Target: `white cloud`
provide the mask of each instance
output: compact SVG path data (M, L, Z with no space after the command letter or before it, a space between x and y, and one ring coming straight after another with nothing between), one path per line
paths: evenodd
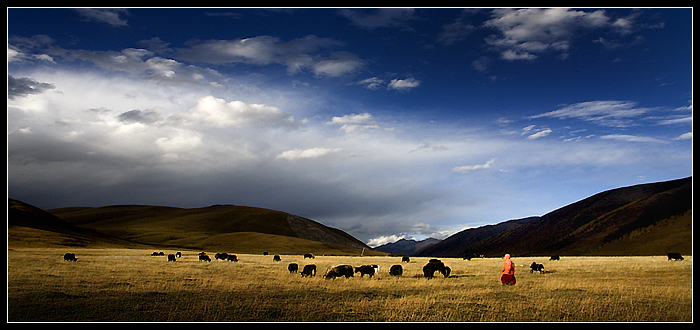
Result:
M621 134L611 134L607 135L601 136L601 139L607 139L623 141L628 142L635 142L656 143L668 143L668 141L662 140L657 138L644 136L629 135Z
M275 158L280 158L290 160L321 157L328 154L338 152L342 150L341 148L312 148L308 149L298 149L288 150L281 153Z
M331 121L325 123L328 124L341 125L340 129L348 133L363 131L370 129L375 129L380 127L375 121L372 115L368 113L364 113L362 114L355 114L340 116L332 117Z
M551 118L568 119L570 118L582 120L604 126L617 127L626 127L634 125L634 119L640 116L656 109L654 108L639 108L635 102L627 101L621 101L605 100L603 101L592 101L573 104L565 106L558 110L552 111L528 117L531 118L543 118L547 117Z
M173 116L174 120L189 125L196 123L204 124L218 127L233 126L252 125L259 124L278 127L296 127L298 124L293 117L278 108L261 104L250 104L240 101L234 101L226 102L225 100L211 96L206 96L199 99L196 106L192 108L186 113L180 114Z
M495 162L495 159L492 159L490 160L484 164L474 165L460 166L454 167L452 171L454 172L461 173L466 173L475 170L492 168Z
M384 85L384 80L381 79L377 77L371 77L357 82L357 84L361 85L366 88L372 90L376 90L380 88L383 83Z
M681 140L692 139L693 137L693 133L691 132L687 132L689 133L685 133L677 137L676 140Z
M413 78L409 78L405 79L392 79L387 88L390 89L402 91L407 90L418 87L420 85L420 81Z
M92 8L78 8L80 9L75 9L81 16L89 20L107 24L113 26L118 27L127 26L129 22L121 16L128 15L128 11L125 9Z
M365 62L356 55L348 52L337 52L332 54L329 58L322 58L317 60L317 62L312 65L314 74L318 76L325 76L336 77L348 74L354 72L365 65Z
M408 22L415 19L414 10L406 8L382 8L378 9L363 9L359 10L343 9L339 11L340 15L350 20L352 24L362 28L373 29L383 27L407 27Z
M552 130L548 128L544 129L543 129L535 133L528 136L527 139L536 139L547 136L548 135L552 132Z
M203 63L221 64L228 63L243 63L255 65L263 65L278 64L286 66L289 73L297 73L303 70L310 70L317 76L324 76L335 77L352 73L363 67L366 62L355 54L344 51L333 52L328 56L321 55L320 50L342 46L343 42L329 38L321 38L311 35L285 42L276 37L268 36L260 36L248 38L227 40L210 40L193 44L188 48L182 48L178 50L178 58L185 60Z
M565 58L572 42L580 30L610 27L610 21L603 10L587 11L559 8L542 9L538 8L530 8L528 9L495 9L492 14L493 18L483 23L487 27L494 28L499 31L499 35L492 35L486 39L488 44L500 50L502 58L508 60L535 60L539 54L546 52L560 52Z

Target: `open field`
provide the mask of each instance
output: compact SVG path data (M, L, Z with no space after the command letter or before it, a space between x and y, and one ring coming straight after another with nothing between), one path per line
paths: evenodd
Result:
M155 250L119 249L48 249L8 248L8 322L60 321L97 322L204 322L249 321L348 322L353 321L434 322L438 321L495 322L521 321L554 322L618 322L639 321L692 322L692 256L685 256L685 261L668 261L665 256L637 257L562 257L562 261L550 261L545 257L515 257L517 285L502 286L499 280L502 260L498 258L464 260L448 258L440 259L453 270L450 277L424 278L421 270L429 258L411 258L411 263L402 263L400 257L384 257L318 256L314 259L305 259L300 255L281 255L282 262L272 262L272 256L238 254L239 263L224 261L199 262L196 251L183 251L183 257L170 263L165 256L149 256ZM372 278L358 276L327 281L321 276L327 268L342 264L356 265L377 264L380 272ZM305 278L287 271L289 262L318 265L317 277ZM388 274L389 267L400 263L404 269L403 277L393 277ZM545 265L545 274L529 273L529 265L534 261ZM64 252L75 252L78 262L63 261ZM227 251L206 251L213 260L214 253Z

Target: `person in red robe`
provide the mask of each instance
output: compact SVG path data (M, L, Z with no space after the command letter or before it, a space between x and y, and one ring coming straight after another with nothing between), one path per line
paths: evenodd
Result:
M514 266L509 254L504 255L504 264L502 272L501 281L503 285L514 285L516 284L516 280L514 274Z

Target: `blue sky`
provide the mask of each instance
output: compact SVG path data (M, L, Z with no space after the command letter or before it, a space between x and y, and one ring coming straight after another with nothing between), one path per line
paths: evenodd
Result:
M444 237L464 229L545 213L605 190L647 182L665 181L692 175L692 8L449 8L249 8L153 9L79 8L8 8L8 196L43 208L137 204L201 207L216 204L248 205L276 209L307 217L343 230L372 245L404 238Z

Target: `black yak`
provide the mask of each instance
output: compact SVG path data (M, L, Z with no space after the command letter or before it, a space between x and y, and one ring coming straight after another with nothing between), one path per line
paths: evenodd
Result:
M530 265L531 271L530 269L530 273L533 273L533 271L539 271L540 273L544 273L544 265L542 264L538 264L535 262L534 262Z
M330 268L324 275L325 279L334 279L337 277L345 276L346 278L353 277L354 271L353 267L349 265L341 265Z
M450 267L445 266L444 263L437 259L431 259L423 268L424 277L429 278L433 277L435 271L438 271L443 274L444 277L448 277L451 271Z
M290 263L288 266L288 271L291 273L296 273L298 270L298 264L294 263Z
M307 264L309 265L305 265L301 273L301 276L304 277L311 277L315 276L316 272L316 266L312 264Z
M364 266L356 267L355 269L355 273L360 273L362 278L365 274L368 274L370 278L375 274L375 266L369 265L362 265Z
M393 265L390 269L389 273L393 276L401 276L403 272L403 269L401 265Z

